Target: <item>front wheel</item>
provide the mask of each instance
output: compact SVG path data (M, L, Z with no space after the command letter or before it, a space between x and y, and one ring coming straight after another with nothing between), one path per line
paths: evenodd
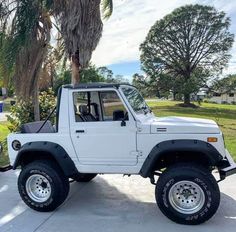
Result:
M18 181L18 189L22 199L29 207L37 211L44 212L53 211L64 202L69 192L69 180L65 176L57 165L53 162L47 161L41 160L43 161L35 161L29 164L23 168L19 176Z
M176 165L169 168L162 174L158 181L156 188L156 200L159 207L163 214L167 216L170 219L178 223L183 224L194 225L202 223L208 220L214 215L218 208L220 201L220 193L218 185L215 179L210 172L206 169L200 166L194 165L182 164L184 165Z

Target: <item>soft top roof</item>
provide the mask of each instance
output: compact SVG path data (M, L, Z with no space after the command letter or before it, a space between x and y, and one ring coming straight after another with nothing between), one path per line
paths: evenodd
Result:
M63 88L76 89L83 89L100 88L117 88L117 89L122 85L124 85L133 86L128 83L118 83L120 84L114 83L108 83L97 82L93 83L84 83L76 85L68 84L70 85L64 85Z

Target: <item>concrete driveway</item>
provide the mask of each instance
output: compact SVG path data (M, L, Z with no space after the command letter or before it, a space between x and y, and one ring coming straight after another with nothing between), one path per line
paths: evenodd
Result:
M129 177L125 177L118 175L109 175L99 176L89 183L84 184L80 183L72 183L70 194L65 204L53 213L39 213L27 208L21 200L18 194L16 184L18 172L11 171L6 173L0 173L0 232L51 232L55 231L60 232L90 232L94 231L99 232L155 232L153 231L168 232L172 231L179 232L218 232L236 232L236 175L230 177L220 184L221 193L221 205L216 215L209 221L204 224L197 226L185 226L176 224L166 218L156 206L154 195L154 186L149 183L149 181L138 176Z

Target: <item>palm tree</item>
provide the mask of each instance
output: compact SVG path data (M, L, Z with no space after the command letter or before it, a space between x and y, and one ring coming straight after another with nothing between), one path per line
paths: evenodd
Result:
M68 1L58 0L54 0L54 11L59 25L61 29L60 31L64 40L65 46L66 51L71 61L72 65L72 83L77 85L80 81L79 72L81 68L87 67L91 59L92 53L97 46L102 35L103 25L101 17L100 5L101 5L104 18L107 18L111 16L113 9L113 0L72 0Z

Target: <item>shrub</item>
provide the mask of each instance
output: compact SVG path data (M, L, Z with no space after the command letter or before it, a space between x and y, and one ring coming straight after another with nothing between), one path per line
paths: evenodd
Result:
M44 91L40 93L39 97L40 111L40 118L41 120L45 120L51 112L56 105L56 99L54 95L55 94L53 90L51 88L47 90L49 91ZM55 114L54 116L53 114L52 119L53 124L54 122Z
M30 99L27 101L19 100L15 105L11 107L10 111L10 115L6 117L9 123L10 121L10 125L8 127L11 132L19 131L21 125L26 123L31 122L34 120L34 113L33 105Z
M221 104L230 104L226 101L222 101Z
M7 117L10 124L8 127L11 132L15 132L20 130L21 125L26 123L33 122L34 120L34 109L31 98L27 101L23 100L19 100L14 106L11 107L10 113L11 112L10 116ZM53 90L51 89L47 90L49 91L44 91L39 94L40 120L45 120L55 106L56 105L56 101ZM54 123L54 118L53 121Z
M203 102L206 103L210 103L212 102L208 99L203 99Z

